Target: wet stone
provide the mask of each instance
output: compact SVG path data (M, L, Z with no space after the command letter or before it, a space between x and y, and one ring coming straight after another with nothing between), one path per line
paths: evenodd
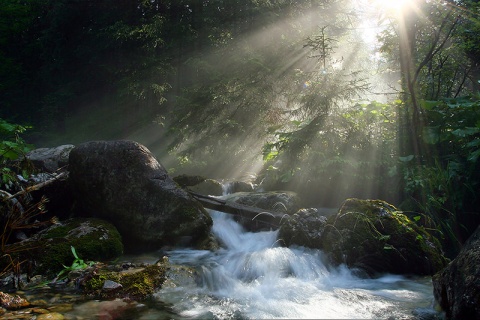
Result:
M35 319L40 320L62 320L66 318L61 314L56 312L51 312L53 313L42 314L36 317L38 318Z
M0 292L0 306L8 310L13 310L28 307L30 304L27 300L17 295L11 295L6 293Z
M122 288L124 287L120 284L114 281L110 280L105 280L105 281L102 288L103 291L112 291L117 290Z

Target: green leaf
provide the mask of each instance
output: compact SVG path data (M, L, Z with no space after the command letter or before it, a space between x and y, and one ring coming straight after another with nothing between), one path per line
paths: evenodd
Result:
M19 156L19 154L13 150L9 150L5 152L1 155L6 159L11 160L16 160Z
M477 160L480 156L480 149L473 151L468 157L467 160L471 162L476 162Z
M421 102L421 107L426 110L432 110L440 104L442 102L436 101L428 101L424 100L422 101Z
M402 162L408 162L414 159L414 155L410 155L403 157L399 157L399 160Z
M421 218L421 216L414 216L413 218L417 223Z
M467 147L476 147L480 146L480 139L474 139L474 140L466 144Z
M439 142L440 138L439 132L439 128L437 127L424 127L423 130L423 140L428 144L435 144Z
M15 125L13 125L4 121L1 121L0 124L0 130L5 132L6 133L15 133Z
M465 137L479 133L480 133L480 128L476 127L468 127L464 129L457 129L453 131L452 130L452 134L457 136L460 137Z
M74 247L72 245L71 247L71 251L73 255L76 259L80 259L79 258Z

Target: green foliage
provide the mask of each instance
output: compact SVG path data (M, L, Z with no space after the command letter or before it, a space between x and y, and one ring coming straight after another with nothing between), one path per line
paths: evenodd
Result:
M75 259L74 260L71 266L67 266L63 265L64 269L59 272L56 277L56 280L60 280L65 278L67 277L69 272L78 270L82 270L92 266L96 263L92 262L87 263L77 255L75 248L71 245L71 251Z
M18 125L10 123L0 118L0 168L1 180L3 184L8 184L8 183L16 180L16 174L12 167L17 167L24 177L28 176L30 168L25 161L12 162L15 160L22 160L26 153L32 149L32 146L28 144L21 138L21 134L31 127Z
M265 144L263 148L263 154L267 169L264 174L270 180L275 180L279 182L271 188L294 187L302 192L302 197L310 198L314 201L319 201L319 190L321 190L323 200L334 205L348 195L355 195L361 197L380 197L375 185L387 184L393 187L381 190L382 197L391 197L398 191L393 184L396 178L396 112L399 102L389 103L369 102L371 103L358 103L349 107L344 106L340 111L332 111L317 128L313 127L305 129L311 123L297 122L290 126L291 132L274 132L276 140ZM304 149L295 149L293 147L304 144ZM288 157L296 161L289 161ZM305 134L309 129L309 134Z
M480 150L480 101L477 96L437 101L424 101L422 104L427 122L426 131L423 136L435 159L433 163L419 163L413 160L413 155L402 162L405 187L408 197L409 209L416 211L424 212L432 223L444 237L451 247L459 248L459 244L472 227L469 222L473 213L478 211L478 203L477 192L480 182L480 176L478 169Z

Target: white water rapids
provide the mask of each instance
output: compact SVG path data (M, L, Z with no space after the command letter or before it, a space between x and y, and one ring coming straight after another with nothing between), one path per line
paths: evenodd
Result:
M277 238L277 231L251 233L246 231L228 215L220 212L211 212L214 221L213 232L225 248L215 252L183 249L170 251L168 255L171 263L193 266L200 272L200 283L185 286L165 288L156 294L157 299L171 305L174 312L179 318L200 319L268 319L277 318L288 319L297 318L320 319L437 319L441 317L433 310L433 300L432 287L430 278L411 279L394 275L386 275L373 279L361 277L356 272L345 267L330 267L324 262L322 251L296 247L285 248L278 245Z

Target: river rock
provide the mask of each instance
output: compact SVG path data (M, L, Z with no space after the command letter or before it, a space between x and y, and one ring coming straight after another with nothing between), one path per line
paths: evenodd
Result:
M206 180L206 178L202 176L194 175L189 175L184 174L173 177L173 179L179 186L183 188L186 187L194 186Z
M194 192L205 195L217 196L221 196L223 193L223 187L221 183L213 179L205 179L205 180L199 183L194 186L189 187L188 189Z
M7 293L1 292L0 293L0 306L8 310L14 310L27 307L31 304L25 299L17 295L12 295Z
M230 181L225 184L226 193L228 194L240 192L252 192L254 191L254 187L252 183L247 182L243 181Z
M212 222L211 218L201 205L171 179L164 168L144 145L131 141L93 141L79 145L71 151L69 163L70 175L75 195L82 212L91 215L111 221L117 228L123 237L125 246L129 249L144 250L159 248L165 245L194 245L208 238Z
M278 238L285 246L296 245L319 249L322 249L322 236L327 222L327 218L319 213L317 209L313 208L303 209L292 215L290 219L285 219L281 226L280 226Z
M296 212L300 209L300 200L298 196L295 192L285 191L272 191L270 192L240 192L229 195L224 199L227 201L236 202L236 203L249 206L267 210L280 213L292 214Z
M52 173L64 168L68 165L70 151L76 146L69 144L51 148L43 148L35 149L31 151L26 154L26 158L33 163L33 164L38 171Z
M433 279L434 293L435 298L446 314L447 319L480 319L480 225L471 237L467 241L459 254L445 269L434 275Z
M446 265L447 261L444 257L438 240L412 221L391 204L378 200L347 199L342 206L337 214L329 218L322 239L322 247L332 261L337 264L344 263L351 267L356 267L373 274L386 272L400 274L432 275L440 270Z
M149 265L145 267L121 272L111 271L104 269L93 270L87 277L80 281L80 285L83 289L85 294L92 297L103 299L108 299L119 298L140 301L152 296L157 290L161 288L166 279L167 262L160 262L160 263Z

